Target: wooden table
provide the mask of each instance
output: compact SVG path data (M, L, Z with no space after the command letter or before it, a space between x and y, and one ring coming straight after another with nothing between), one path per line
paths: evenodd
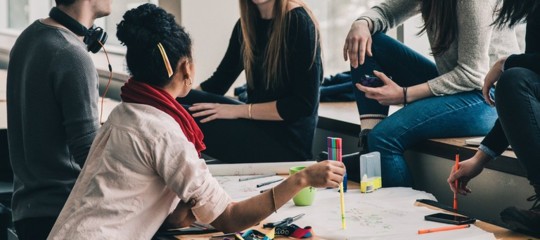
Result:
M479 228L487 232L494 234L494 238L500 240L540 240L540 238L535 238L518 233L512 231L505 228L494 225L483 221L477 220L474 225ZM208 239L212 236L220 235L224 234L220 232L220 233L207 234L195 235L183 235L172 237L164 237L158 238L158 240L181 239L189 240ZM438 210L442 209L423 203L417 202L415 204L418 208L425 207ZM356 182L348 181L348 187L351 189L356 189L360 186ZM269 229L263 229L262 225L267 222L263 221L263 222L253 228L265 233ZM274 239L293 239L291 238L279 236ZM308 239L319 239L315 236Z

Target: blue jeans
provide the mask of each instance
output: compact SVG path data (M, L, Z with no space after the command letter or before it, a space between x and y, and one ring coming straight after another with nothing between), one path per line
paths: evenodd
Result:
M487 134L493 125L497 117L496 110L484 102L481 91L471 91L450 95L426 98L413 102L399 110L379 123L368 135L368 145L369 151L377 151L381 153L382 178L384 187L403 186L409 187L413 185L411 176L403 156L403 152L416 144L428 139L471 136ZM403 87L417 85L439 76L436 66L433 62L399 42L381 33L372 35L373 40L372 49L373 57L367 57L364 65L352 70L353 82L358 82L361 76L365 74L372 74L373 70L384 72L387 76L391 76L394 82ZM359 114L388 114L388 106L384 106L373 100L365 97L364 93L355 88L355 93Z

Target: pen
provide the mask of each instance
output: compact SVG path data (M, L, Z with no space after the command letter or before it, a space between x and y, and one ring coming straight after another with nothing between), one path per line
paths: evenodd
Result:
M448 226L436 228L426 229L422 229L418 230L418 234L423 234L436 232L453 230L460 229L469 228L470 226L470 224L466 224L464 225L458 225Z
M244 181L256 179L268 177L274 176L277 174L268 174L266 175L259 175L250 177L240 178L239 177L239 181Z
M457 194L458 188L459 187L458 184L459 184L457 178L454 183L456 191L454 192L453 207L454 211L457 212L458 210ZM455 170L456 172L459 168L459 160L460 162L459 150L456 154L455 159Z
M267 182L266 182L259 184L256 185L257 188L268 185L274 183L284 180L282 179L276 179L278 180L274 180Z

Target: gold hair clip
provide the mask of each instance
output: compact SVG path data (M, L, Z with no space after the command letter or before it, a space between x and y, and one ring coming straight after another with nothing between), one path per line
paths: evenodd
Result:
M157 45L162 56L168 75L169 79L173 74L173 71L170 63L168 59L167 55L163 46L159 41Z

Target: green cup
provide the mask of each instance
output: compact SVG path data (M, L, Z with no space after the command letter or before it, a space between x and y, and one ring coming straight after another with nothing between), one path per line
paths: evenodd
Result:
M296 194L293 198L293 202L294 202L296 206L309 206L313 203L315 196L316 188L310 186L303 189ZM292 175L304 169L306 167L302 166L297 166L299 167L291 167L289 170L290 175Z

